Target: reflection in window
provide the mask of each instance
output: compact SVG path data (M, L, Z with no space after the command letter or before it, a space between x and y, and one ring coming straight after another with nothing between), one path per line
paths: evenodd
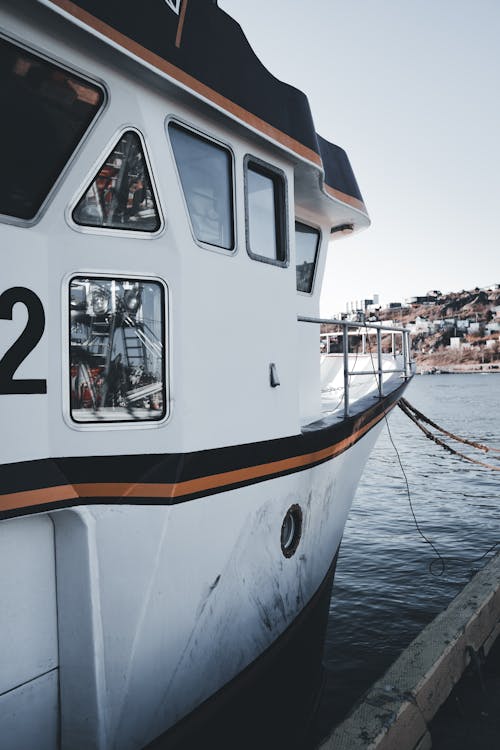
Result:
M297 290L303 292L310 293L312 290L317 259L319 243L319 231L299 222L295 222L296 268Z
M0 142L2 146L2 178L0 182L0 213L27 220L33 219L97 113L103 101L103 92L99 88L53 64L46 61L5 40L0 39L0 100L3 104L0 120Z
M78 422L111 422L161 419L165 415L166 405L165 361L163 342L165 327L163 289L158 282L132 279L76 277L70 281L70 353L71 417Z
M284 225L285 221L284 185L283 180L279 174L249 160L246 167L246 182L248 225L248 242L250 254L257 258L282 263L286 260L286 249Z
M145 158L139 137L134 131L128 131L121 138L102 166L94 180L73 211L73 219L77 224L97 227L154 232L160 228L160 221Z
M194 233L198 241L230 250L234 248L234 232L232 190L232 160L230 152L226 149L209 141L171 122L168 127L175 158Z

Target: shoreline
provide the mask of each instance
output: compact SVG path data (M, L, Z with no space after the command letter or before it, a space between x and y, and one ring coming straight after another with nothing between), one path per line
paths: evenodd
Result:
M437 364L428 364L416 362L415 365L417 375L440 374L500 374L500 364L485 364L469 363L445 364L441 365Z

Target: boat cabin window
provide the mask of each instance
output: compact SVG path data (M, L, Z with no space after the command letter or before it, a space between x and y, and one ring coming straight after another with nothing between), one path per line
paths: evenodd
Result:
M149 421L162 419L166 413L166 371L164 345L166 327L164 289L158 281L140 279L78 276L70 280L69 293L70 323L70 406L72 419L79 423L96 423Z
M123 134L73 211L73 219L77 224L93 227L150 232L154 232L160 229L161 223L143 148L138 134L132 130Z
M312 293L316 265L317 261L320 237L320 231L300 222L295 222L296 267L296 274L297 290L301 292Z
M47 61L4 39L0 39L0 100L3 104L0 122L0 141L2 145L2 179L0 183L0 213L23 220L30 220L34 218L81 140L103 104L104 94L100 88L52 63Z
M229 150L171 121L168 128L174 155L194 234L198 241L227 250L234 249L233 175L232 156Z
M284 173L252 157L247 156L245 160L245 181L247 224L247 250L250 256L257 260L283 266L287 264L286 202L286 190Z

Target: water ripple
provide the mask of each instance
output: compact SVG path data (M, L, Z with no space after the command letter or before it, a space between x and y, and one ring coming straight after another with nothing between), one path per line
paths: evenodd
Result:
M317 735L321 736L342 719L360 696L386 669L422 628L440 612L484 562L475 562L491 545L500 540L500 476L450 455L429 441L400 410L394 410L389 419L390 428L408 478L414 510L422 530L434 542L443 558L453 558L442 577L434 577L428 569L435 554L417 533L409 508L405 484L386 429L382 434L369 460L357 492L346 528L338 563L324 652L326 683L317 723ZM441 375L414 378L407 392L407 400L442 426L464 437L500 448L498 417L500 413L500 375Z

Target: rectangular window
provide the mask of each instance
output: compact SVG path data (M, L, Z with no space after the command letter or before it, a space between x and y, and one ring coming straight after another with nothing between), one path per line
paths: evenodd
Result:
M202 137L183 127L171 122L168 127L171 142L194 234L198 241L228 250L233 250L234 244L233 191L232 158L229 150Z
M166 386L164 342L165 338L165 306L163 285L155 281L134 279L87 277L74 277L70 283L70 363L71 415L74 421L81 423L126 422L160 420L166 415Z
M7 41L0 39L0 100L3 104L0 122L0 142L2 146L2 179L0 183L0 213L25 220L33 219L102 105L104 98L103 90L85 80Z
M287 264L286 202L285 193L285 180L284 175L281 171L264 164L258 160L247 157L245 163L246 209L247 213L247 249L250 256L255 259L283 266Z
M313 286L315 271L318 255L320 235L318 230L308 226L299 222L295 222L296 265L297 290L302 292L311 293Z

